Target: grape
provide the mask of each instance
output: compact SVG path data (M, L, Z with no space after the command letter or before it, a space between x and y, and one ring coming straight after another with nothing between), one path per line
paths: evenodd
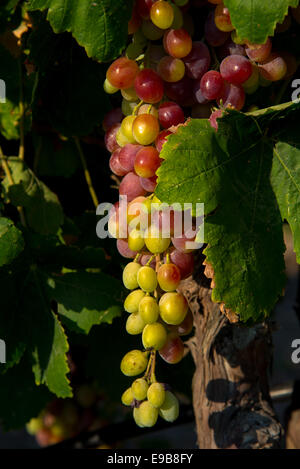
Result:
M127 200L128 202L132 201L136 197L145 195L146 192L142 187L138 176L132 172L130 172L124 176L119 187L119 191L120 195L127 196Z
M127 89L121 90L122 97L126 100L131 102L135 102L138 100L138 96L137 95L134 87L132 87Z
M227 56L232 55L239 55L244 56L246 55L245 48L244 46L240 44L236 44L232 39L233 38L229 38L223 45L219 47L218 52L218 57L222 60L226 58Z
M150 12L152 5L158 0L137 0L136 4L136 8L138 13L141 18L146 19L150 17Z
M170 258L171 262L175 264L179 269L180 271L181 279L184 279L191 275L194 269L194 258L192 254L190 253L183 253L179 251L177 249L173 249L170 254Z
M150 178L140 178L140 183L141 185L146 191L151 193L155 191L157 184L157 177L156 175Z
M191 117L194 118L199 118L204 119L202 118L208 119L211 115L212 110L212 106L211 103L206 103L206 102L202 104L198 104L194 105L191 111Z
M259 71L263 78L270 81L278 81L284 78L287 72L287 68L286 64L284 60L281 56L276 53L271 53L267 61L263 62L259 65Z
M159 303L160 315L164 322L171 325L177 325L181 323L184 319L187 313L188 309L188 305L187 301L184 296L180 293L176 292L170 292L164 294L161 298Z
M135 227L137 228L142 226L142 230L150 218L147 205L149 200L142 196L133 199L128 205L127 210L127 222L129 226L133 228Z
M158 27L162 29L166 29L170 28L173 22L174 18L174 12L172 7L168 2L163 0L159 0L154 3L151 8L150 13L150 18L153 23Z
M142 339L143 345L145 349L153 349L157 350L161 349L164 345L167 339L167 333L165 327L161 323L155 322L157 323L148 324L144 327L142 335Z
M133 410L133 417L135 421L136 424L141 428L142 428L145 426L141 424L140 415L140 411L139 407L135 407Z
M121 370L124 375L129 376L135 376L142 373L146 369L148 361L148 354L139 350L132 350L126 354L123 358L121 362Z
M121 400L124 406L130 406L134 398L131 387L130 389L129 387L127 390L126 389L122 395Z
M115 238L122 239L120 238L126 239L128 234L127 224L126 223L126 219L124 220L121 213L120 214L120 209L119 207L115 207L115 211L112 211L111 215L110 213L109 215L108 226L108 230L111 236Z
M154 269L155 269L156 265L156 261L155 260L151 254L142 254L140 260L141 265L145 265L147 264ZM149 265L148 263L151 258L153 258L152 259Z
M141 19L137 10L137 9L136 5L135 5L132 12L132 15L128 23L128 33L129 35L133 34L139 30L141 23Z
M176 290L179 284L181 279L180 272L178 268L175 264L170 263L166 263L166 264L161 265L157 273L157 279L160 286L162 290L168 292Z
M146 68L139 72L135 80L134 84L136 92L139 98L147 103L153 104L159 102L162 98L164 93L164 89L163 82L159 75L154 71L150 69Z
M159 157L159 153L154 147L150 146L146 146L139 150L139 151L136 155L134 166L134 171L135 169L136 174L143 178L147 178L155 176L156 171L159 167L161 163L161 159Z
M201 81L197 81L199 80L195 81L194 82L193 89L193 93L195 100L198 104L207 104L208 102L208 101L204 96L201 90ZM197 104L196 103L193 107L197 106ZM209 114L210 116L210 113Z
M142 266L139 263L135 262L129 262L125 267L123 271L123 282L125 287L130 290L133 290L139 287L137 279L138 272Z
M170 243L170 238L161 237L163 236L155 226L152 225L146 230L145 235L145 243L149 251L153 253L154 254L158 254L164 252L169 247Z
M133 135L137 142L143 145L149 145L154 142L156 138L159 133L159 124L157 118L150 114L142 114L137 116L133 124Z
M153 269L149 266L144 266L139 269L139 270L137 278L138 284L140 288L144 291L148 292L152 292L156 289L157 285L157 276L155 270Z
M217 4L214 15L215 23L217 27L220 31L226 32L230 32L234 30L234 28L232 25L228 8L226 8L222 3L218 5Z
M122 166L120 163L119 156L119 154L121 150L121 148L117 148L112 154L109 161L109 165L111 172L118 176L123 176L128 173L127 172Z
M225 82L225 87L223 92L219 98L218 103L223 103L223 107L226 108L229 106L235 108L236 110L240 110L243 108L245 101L245 93L243 89L240 85L228 84L230 83Z
M198 42L193 42L192 49L190 53L183 59L185 64L187 76L193 79L200 80L203 75L208 71L211 61L210 55L209 51L207 47L203 42L197 41Z
M135 159L137 154L143 147L140 145L129 143L122 147L118 154L119 161L121 166L126 172L125 174L129 172L134 170L134 165Z
M145 294L142 290L138 289L133 291L126 297L124 304L124 308L126 312L131 313L137 313L139 310L139 305L142 300L145 296Z
M165 33L164 38L164 47L167 53L172 56L176 58L182 58L187 56L191 52L192 46L192 40L188 32L182 28L183 29L171 29Z
M188 4L189 0L174 0L174 3L179 6L179 7L184 6L187 4Z
M158 320L159 314L159 308L156 299L150 296L146 296L140 301L139 306L139 313L142 318L146 324L150 324L154 323Z
M231 38L234 43L238 45L245 45L246 41L243 39L242 39L238 36L236 31L234 29L231 33Z
M159 120L162 127L167 128L171 127L172 125L176 126L179 124L184 122L185 118L184 119L184 114L182 108L177 104L173 102L165 102L160 105L159 110Z
M120 147L122 147L129 143L132 143L132 138L130 139L124 134L121 128L117 131L116 135L116 139L117 143Z
M216 47L223 45L226 41L229 38L230 34L229 32L224 32L219 30L216 26L214 18L214 13L212 10L207 17L204 28L205 38L209 45Z
M135 143L135 140L132 133L132 129L133 123L136 117L137 116L131 115L130 116L126 116L123 120L121 124L121 130L122 134L126 137L130 144L131 143Z
M196 242L196 235L194 229L190 229L192 230L188 230L181 236L177 236L172 238L172 242L175 248L182 252L190 252L194 250L195 249L201 248L203 246L201 244ZM189 243L193 243L193 247L191 247ZM178 230L175 230L175 234L177 234L176 231Z
M257 62L263 62L267 60L270 55L272 47L272 43L270 39L271 38L268 38L265 44L253 44L247 43L246 50L245 48L246 53L250 60Z
M134 398L140 401L144 400L147 396L147 392L149 387L147 381L143 378L137 378L132 384L131 388Z
M164 144L167 141L167 137L173 133L169 130L165 130L160 132L155 141L155 145L158 152L160 153Z
M159 410L159 414L162 418L168 422L173 422L178 418L179 412L179 404L178 400L174 394L169 391L166 391L165 401Z
M117 249L120 255L124 257L125 258L131 259L135 258L135 257L137 253L136 251L131 251L133 250L129 249L128 243L126 240L122 239L117 239Z
M201 80L200 84L200 88L203 95L206 99L210 100L214 100L220 97L224 89L224 81L221 74L219 72L215 71L212 70L204 74Z
M252 73L248 80L246 81L242 84L244 91L248 94L252 94L258 89L259 85L259 72L258 68L254 63L252 66Z
M183 15L181 9L177 7L178 6L174 4L172 5L173 9L174 17L173 21L171 25L171 29L181 29L183 26Z
M152 105L147 104L142 104L138 110L138 115L145 114L150 114L154 116L156 118L158 118L158 111L156 107Z
M120 124L114 124L113 126L109 128L109 129L105 134L104 140L105 142L106 149L111 153L115 151L119 146L116 140L116 135L119 130L121 126Z
M145 322L144 321L138 313L133 313L127 318L126 325L126 330L128 334L132 335L136 335L141 334L145 326Z
M102 126L105 132L107 132L113 125L121 123L121 122L123 118L123 114L121 108L116 108L114 109L113 109L106 114L103 120Z
M164 30L159 28L155 25L149 20L145 20L142 24L142 32L144 36L148 39L152 41L155 41L163 37L164 33Z
M125 57L121 57L113 62L110 66L107 71L106 77L112 86L117 88L122 89L130 88L133 84L136 77L139 71L139 68L136 62Z
M32 418L26 425L26 429L29 434L31 435L35 435L37 432L43 428L43 422L41 418Z
M164 402L165 398L165 392L164 385L161 383L155 382L150 385L150 386L147 392L147 398L149 402L154 406L152 407L158 408L162 406Z
M137 102L130 102L124 99L122 101L121 108L124 115L125 116L131 115L134 111L134 110L138 104Z
M169 99L175 102L181 106L185 106L185 107L193 105L195 101L193 94L194 81L185 75L182 80L174 83L170 83L166 82L165 85L165 93Z
M136 229L132 229L129 233L128 238L128 243L129 249L133 250L131 251L136 251L138 252L142 250L145 244L144 240L143 235L140 230Z
M217 119L223 116L223 111L222 109L218 109L214 111L213 111L209 119L211 126L216 130L218 130L218 124Z
M159 355L169 364L175 364L179 363L182 359L184 354L184 345L180 337L175 333L172 333L168 334L167 340L163 348L159 350Z
M252 73L252 65L250 61L246 58L240 55L230 55L223 60L220 65L220 71L223 78L230 83L236 84L238 85L243 83L248 80Z
M138 409L138 415L139 413L138 419L142 427L152 427L156 424L158 416L158 410L154 407L148 401L143 401Z
M158 73L163 80L167 82L176 82L180 80L184 77L185 73L185 67L184 62L180 59L169 56L164 56L160 61L158 65Z
M164 237L169 237L174 234L174 230L175 218L178 218L178 213L181 219L181 214L178 212L176 212L168 206L166 207L162 206L159 210L152 211L152 224L158 229L160 233L162 233Z
M115 87L110 83L108 79L105 79L103 86L104 90L107 94L113 94L119 91L119 88Z
M192 331L193 327L193 315L191 311L189 310L183 322L178 325L173 327L175 328L177 333L182 336L187 335Z

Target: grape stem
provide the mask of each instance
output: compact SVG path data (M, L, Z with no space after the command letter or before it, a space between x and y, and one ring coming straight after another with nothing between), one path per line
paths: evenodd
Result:
M133 110L133 111L132 115L136 115L136 114L138 110L144 102L142 99L135 107Z
M83 168L85 177L91 197L94 204L95 208L97 208L99 204L99 201L94 188L93 185L90 173L88 169L85 157L79 140L78 137L74 137L74 140L79 153Z
M25 131L24 126L25 128L24 121L25 112L24 99L23 81L22 76L22 65L20 59L18 62L19 72L19 76L20 96L19 100L20 112L20 138L19 155L18 155L21 160L24 160L25 152Z

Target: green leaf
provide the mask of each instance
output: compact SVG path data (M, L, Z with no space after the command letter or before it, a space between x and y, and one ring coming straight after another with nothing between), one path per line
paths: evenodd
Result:
M111 323L114 318L120 315L120 308L122 296L122 289L121 282L110 276L102 273L78 272L49 277L48 282L48 295L50 300L53 299L58 302L58 311L61 316L63 321L70 327L81 333L88 333L93 325L104 323Z
M264 0L224 0L224 5L229 8L232 24L236 29L239 37L247 40L255 44L261 44L266 42L268 36L273 36L275 28L277 23L281 23L288 12L289 7L296 7L300 0Z
M49 401L51 399L51 395L45 386L35 386L34 377L28 360L24 359L19 365L11 369L4 375L0 375L0 419L2 427L6 431L23 427L31 418L36 417Z
M45 235L49 234L56 233L63 220L63 214L61 206L56 195L42 182L38 179L30 168L23 161L16 157L11 157L7 160L10 167L14 184L10 186L7 176L2 183L5 190L6 197L14 206L21 206L25 208L26 221L31 228L37 232Z
M33 365L33 370L35 377L36 385L46 384L50 391L62 398L72 397L72 392L67 375L69 371L66 354L69 349L68 341L63 328L58 319L51 309L46 293L46 288L43 273L32 266L26 284L26 295L24 299L24 307L30 316L32 322L31 337L31 346Z
M124 0L96 0L92 1L88 0L81 0L74 4L74 0L29 0L28 4L28 9L33 10L43 10L48 9L47 18L56 33L60 33L66 31L71 32L78 44L84 47L89 57L93 57L100 61L108 61L120 55L126 44L127 36L127 25L130 18L133 4L132 0L122 1Z
M17 257L24 248L24 240L21 231L16 228L12 221L6 218L0 218L0 266L11 263L13 259Z
M258 321L269 315L285 284L283 254L284 248L281 217L270 182L270 176L273 153L273 146L264 134L265 128L260 126L254 117L235 112L231 112L219 121L219 129L217 134L206 120L192 120L185 126L180 126L175 134L171 135L161 154L165 160L158 172L159 177L156 194L164 202L196 203L202 201L205 205L205 242L209 243L205 251L207 262L213 266L215 285L212 296L215 301L225 304L226 308L238 314L241 321ZM270 112L270 119L275 116ZM263 125L267 126L267 119Z
M2 0L1 4L0 13L0 32L5 31L8 26L8 24L12 19L19 1L20 0Z
M282 218L287 220L293 233L294 241L294 249L296 253L298 263L300 264L300 174L300 147L299 126L297 121L287 123L282 132L280 132L277 138L277 142L274 147L274 156L271 177L272 186L276 196L281 213Z

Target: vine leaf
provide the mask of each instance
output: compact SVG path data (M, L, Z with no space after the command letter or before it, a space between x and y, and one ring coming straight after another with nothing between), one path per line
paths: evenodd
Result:
M236 29L239 37L246 39L252 43L257 44L265 43L268 37L273 35L277 23L281 23L288 12L289 7L297 7L299 0L274 0L270 1L252 0L224 0L224 5L229 8L232 24Z
M6 264L10 264L22 251L24 247L24 240L21 231L17 228L15 226L12 221L6 218L0 218L0 267Z
M113 319L121 314L121 298L120 292L122 291L121 284L118 280L104 273L78 272L72 272L62 275L52 276L48 278L48 287L47 291L49 299L55 299L58 303L58 312L66 325L77 332L88 334L92 326L107 323L111 324Z
M169 136L168 141L164 146L161 155L165 160L158 172L158 183L156 194L162 201L170 203L194 203L201 202L205 204L205 241L208 245L204 252L214 272L214 287L212 295L213 300L224 304L226 308L239 315L239 319L244 322L253 322L261 320L269 315L285 284L283 253L284 249L281 214L270 181L273 156L273 143L264 135L269 123L282 118L284 112L282 106L279 113L275 108L269 111L267 116L262 112L257 118L233 111L219 120L219 129L216 134L207 120L191 120L187 125L179 126L177 132ZM298 108L293 104L286 107L286 113L294 111Z
M31 169L27 166L25 162L16 157L11 157L7 160L10 167L14 184L10 186L7 176L2 182L5 192L6 199L16 206L21 206L25 208L26 221L33 230L44 235L55 234L63 221L63 211L56 195L42 182L37 178Z
M75 2L72 0L63 0L59 2L56 0L29 0L27 7L30 10L43 10L48 9L47 17L54 31L58 33L67 31L72 33L78 44L84 47L88 56L96 59L99 61L109 61L119 56L126 44L128 32L127 25L130 18L133 4L132 0L123 1L119 0L82 0Z

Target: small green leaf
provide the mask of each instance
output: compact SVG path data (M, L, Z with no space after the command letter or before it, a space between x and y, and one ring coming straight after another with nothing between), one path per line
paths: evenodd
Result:
M75 330L88 334L93 325L104 323L111 323L114 318L120 315L120 309L122 294L122 289L121 282L112 277L102 273L77 272L49 277L48 282L48 295L50 300L53 299L58 302L58 311L64 321L67 319L66 324L71 327L73 325Z
M224 0L224 5L229 8L232 24L236 29L239 37L245 39L254 44L261 44L266 42L268 36L273 36L275 28L277 23L281 23L288 12L289 7L296 7L300 0L273 0L269 1L255 0Z
M84 47L89 57L93 57L100 61L108 61L120 55L126 44L127 36L127 25L130 18L133 4L132 0L113 0L80 0L74 4L74 0L29 0L27 4L28 9L33 10L43 10L48 9L47 18L56 33L67 31L71 32L79 44Z
M8 264L20 254L24 247L24 240L21 231L16 228L12 221L6 218L0 218L0 266Z

